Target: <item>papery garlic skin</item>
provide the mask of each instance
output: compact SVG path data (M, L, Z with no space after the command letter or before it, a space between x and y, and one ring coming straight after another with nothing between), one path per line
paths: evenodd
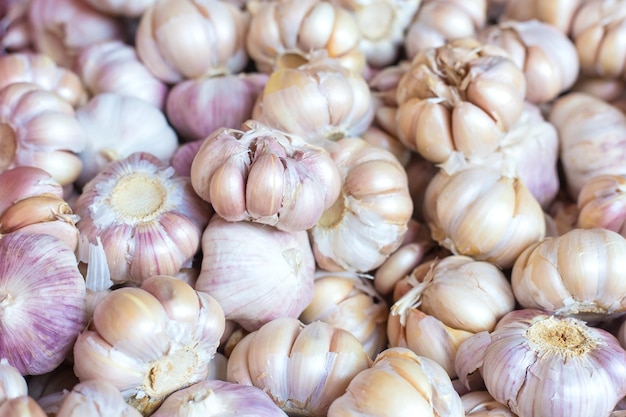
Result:
M109 163L90 181L85 185L81 194L74 204L75 213L82 218L77 224L81 237L78 248L78 260L87 263L90 243L95 244L98 237L102 240L112 281L118 283L129 281L140 283L143 279L156 274L174 275L182 268L188 265L199 249L202 232L212 213L210 206L194 193L189 177L176 176L173 168L149 153L136 152L123 159Z
M359 138L344 138L334 143L330 149L331 155L341 173L343 185L340 196L330 208L325 211L318 223L309 230L315 259L319 267L329 271L344 271L367 272L379 266L401 245L413 211L413 203L409 193L406 172L395 156L388 151L374 146Z
M27 233L18 231L4 236L0 240L0 326L3 330L0 334L0 357L4 358L24 375L35 375L49 372L60 365L72 348L74 341L84 325L86 288L84 280L78 269L74 253L63 241L48 235Z
M86 416L95 417L142 417L141 413L125 401L120 391L112 384L105 380L95 379L78 383L68 392L66 392L60 400L59 408L54 415L56 417L82 417Z
M325 417L330 404L343 393L351 379L371 365L371 360L359 341L349 332L318 321L305 325L295 318L280 318L267 323L258 330L246 335L234 348L229 359L227 370L227 381L245 385L250 385L263 389L283 411L290 415L300 415L314 417Z
M339 196L341 185L340 173L330 155L324 148L309 144L297 135L290 135L251 120L237 129L218 129L209 135L198 150L191 165L191 184L198 195L211 204L217 214L228 221L250 221L270 225L284 231L293 232L306 230L312 227Z
M247 30L248 16L240 9L229 3L216 0L157 0L142 13L135 37L136 50L142 62L158 79L171 84L187 79L226 73L237 73L245 67L248 57L245 47L245 37Z
M328 417L365 417L408 416L441 417L460 417L464 415L461 399L454 389L451 380L441 366L427 358L421 357L406 348L396 347L386 349L378 355L371 367L357 374L350 382L345 393L332 402L328 411Z
M619 175L599 175L589 179L582 187L578 197L577 204L579 211L576 226L586 229L595 228L602 228L610 230L626 236L626 177Z
M0 403L6 400L28 395L28 385L21 372L15 367L10 364L6 358L2 358L0 361Z
M144 280L140 287L126 287L115 290L96 305L91 325L80 334L74 345L74 370L81 382L97 379L109 382L120 390L125 400L144 415L150 415L169 394L206 378L209 364L215 353L224 329L225 321L222 308L212 296L197 291L181 280L170 276L156 275Z
M271 320L283 317L297 318L312 300L314 291L313 285L315 269L315 262L306 231L292 232L281 231L273 227L251 222L228 222L216 214L211 219L202 236L202 264L195 288L212 296L223 306L225 317L236 322L249 331L255 330Z
M515 261L511 275L511 283L516 299L523 308L537 308L565 316L572 316L584 319L600 319L626 312L626 284L622 278L622 272L626 266L626 238L615 232L602 228L586 229L577 228L557 237L544 239L526 248Z

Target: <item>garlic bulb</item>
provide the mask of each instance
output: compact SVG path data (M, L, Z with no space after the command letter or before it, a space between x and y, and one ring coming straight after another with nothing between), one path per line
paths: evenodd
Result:
M224 417L229 416L252 417L287 417L284 411L279 408L265 392L254 386L238 384L222 381L209 380L200 382L171 394L150 417Z
M511 0L505 0L503 5L497 18L499 22L508 21L526 21L535 19L550 24L565 34L569 35L574 20L583 4L587 3L590 0L553 0L549 1L541 0L529 0L525 1Z
M296 0L262 1L247 1L247 8L251 15L250 23L246 39L246 48L259 71L270 74L277 69L277 58L288 54L301 56L305 60L309 59L312 52L322 50L331 58L336 58L344 67L361 74L365 66L365 56L360 47L361 34L355 17L346 9L328 0Z
M234 74L182 81L173 86L167 97L166 108L166 113L171 124L182 137L183 141L190 141L204 139L216 130L223 127L230 128L238 128L247 120L251 118L255 101L267 82L268 75L263 73L249 73L245 74Z
M344 137L358 136L366 130L372 122L374 114L373 100L368 84L362 76L341 66L338 61L321 55L317 55L309 61L296 67L283 66L276 69L270 76L254 107L252 117L262 123L285 132L301 136L312 144L323 146L329 141L335 141Z
M30 0L9 0L3 1L0 5L0 24L2 27L2 37L0 37L0 47L3 52L8 52L8 55L15 53L29 50L31 40L27 17Z
M53 415L57 417L141 417L142 415L138 410L125 401L120 391L111 383L105 380L95 379L76 384L71 390L65 391L59 399L58 408Z
M288 232L254 222L228 222L216 214L211 219L202 236L202 267L195 286L196 290L208 293L222 305L227 319L235 321L248 331L255 330L271 320L282 317L298 317L313 298L315 263L306 231Z
M227 367L227 378L229 382L258 387L265 391L279 407L289 415L300 415L314 417L325 417L329 406L336 398L343 394L349 383L358 373L368 368L372 362L360 342L349 332L318 321L305 325L295 318L281 318L270 321L257 330L244 337L233 349Z
M7 359L3 357L0 360L0 403L10 399L28 395L28 385L21 372L15 367L10 364Z
M589 179L583 186L578 196L577 205L579 212L577 220L577 226L585 229L596 228L603 228L619 233L623 236L626 236L626 226L624 223L626 219L626 177L618 175L599 175Z
M168 162L178 145L177 133L170 125L163 112L157 107L140 98L114 93L101 93L92 97L89 102L77 109L76 118L84 130L87 144L79 156L83 164L83 168L76 182L79 187L83 186L111 162L124 159L137 152L147 152L164 162Z
M552 100L573 86L578 77L580 66L576 48L573 42L563 33L550 24L536 20L514 22L510 21L486 27L477 34L477 39L484 43L498 46L506 50L512 59L524 73L526 80L526 99L534 103L544 103Z
M141 62L134 47L119 40L109 40L90 45L82 49L76 59L75 70L92 96L107 92L140 98L160 109L163 109L168 91L168 86L150 73L146 66Z
M5 416L34 417L47 417L47 413L41 408L35 400L28 396L22 396L20 397L12 398L0 403L0 415Z
M35 84L24 82L9 84L0 91L0 133L3 139L0 148L0 172L18 166L32 166L44 169L57 181L62 185L71 184L79 175L82 168L82 163L76 154L84 149L86 140L84 131L76 119L74 108L68 102L52 91L47 91Z
M10 84L18 82L29 82L37 85L45 90L51 91L56 93L75 107L84 103L87 98L87 93L78 74L71 70L57 65L55 61L47 55L39 53L29 52L15 52L0 57L0 89L5 87Z
M176 175L180 176L191 177L191 167L194 159L205 138L183 143L179 145L170 158L170 165L174 168Z
M87 184L74 204L75 213L82 218L77 224L81 237L78 248L78 257L81 262L88 262L89 244L100 238L105 250L112 281L117 284L128 280L137 283L150 276L157 274L174 275L182 268L188 265L200 247L201 234L212 213L210 206L194 193L189 177L175 176L173 168L149 153L138 152L120 160L109 163Z
M382 129L374 125L370 125L367 130L362 133L360 137L367 142L373 145L390 151L398 160L403 166L407 166L414 153L408 149L394 136Z
M615 232L600 228L590 229L580 229L576 228L558 237L544 239L530 246L519 255L513 267L511 281L515 296L520 305L525 308L539 308L559 315L572 316L587 320L616 316L626 310L626 283L622 278L622 272L626 265L626 238Z
M510 268L520 253L530 245L542 239L545 234L545 223L543 211L539 203L520 180L499 170L486 166L474 166L448 174L444 170L440 170L431 181L426 191L424 214L434 240L455 254L469 256L477 260L491 262L503 268Z
M183 281L171 276L156 275L144 280L139 287L125 287L113 291L96 305L90 326L80 333L74 345L74 370L81 382L97 379L111 383L121 392L125 400L144 415L150 415L169 394L205 379L208 372L208 365L215 353L225 326L223 311L217 301L207 294L196 291Z
M466 351L456 356L459 363L475 358L481 362L479 369L488 391L497 402L507 405L518 417L539 417L563 415L564 411L570 417L606 416L626 392L626 353L613 335L601 329L592 327L574 318L560 318L538 310L515 310L503 318L496 329L487 335L487 343L478 349ZM484 338L484 334L477 334L471 337ZM464 343L472 343L470 338Z
M309 230L312 246L316 261L319 267L328 271L343 271L368 272L378 267L400 246L407 231L413 208L412 200L408 190L406 172L395 156L386 150L374 146L359 138L344 138L334 143L330 149L331 155L342 176L342 189L340 195L332 206L324 212L318 223Z
M344 273L334 273L318 270L315 276L313 300L302 313L299 318L305 325L319 320L335 327L345 329L352 333L362 344L364 348L372 359L387 346L386 324L389 311L387 303L376 291L371 282L371 277L350 272Z
M476 40L467 38L449 41L443 46L424 50L414 58L409 69L401 78L397 87L398 108L396 118L398 125L398 137L402 143L435 164L445 162L455 151L467 158L487 156L497 148L503 136L518 120L523 112L526 89L526 81L523 73L501 48L491 45L483 44Z
M75 339L84 326L86 289L84 280L77 267L75 255L63 241L49 235L28 233L18 231L0 237L0 323L3 330L0 336L0 358L4 358L24 375L34 375L46 373L59 366L71 350Z
M460 397L455 391L449 377L440 365L430 359L418 356L407 348L396 347L386 349L378 355L371 367L358 373L350 382L347 391L330 404L327 417L356 417L413 416L436 417L463 417L464 413Z
M104 1L100 0L86 0L87 3L94 8L102 12L116 17L139 18L147 8L157 1L155 0L108 0Z
M196 78L226 73L236 73L244 68L249 58L245 49L245 38L247 30L248 17L241 9L227 2L216 0L157 0L141 14L135 38L136 49L139 57L146 67L158 78L167 83L176 83L185 79Z
M506 406L494 400L492 396L486 391L473 391L462 395L461 398L465 412L465 417L518 417Z
M492 330L500 318L514 309L515 299L507 277L494 265L488 262L476 261L468 257L455 255L424 262L414 269L409 276L406 283L408 287L403 291L398 291L400 283L396 284L394 299L387 325L387 332L390 346L407 347L419 355L430 358L442 366L451 378L456 378L454 366L456 352L460 344L473 333ZM464 303L455 302L463 297Z
M281 230L292 232L306 230L312 227L339 196L341 185L340 173L330 155L324 148L309 144L296 135L290 135L251 120L237 129L218 129L207 137L198 151L191 165L191 184L198 195L211 204L217 214L228 221L251 221L274 226Z
M400 80L410 67L410 61L402 60L396 64L384 67L377 72L368 79L368 83L374 104L374 114L373 125L378 127L397 138L396 114L398 105L397 98L397 86Z

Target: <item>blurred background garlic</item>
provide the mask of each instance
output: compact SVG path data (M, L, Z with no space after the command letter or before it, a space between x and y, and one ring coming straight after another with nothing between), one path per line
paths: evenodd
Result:
M74 373L71 355L53 370L43 374L27 376L28 390L28 395L38 401L44 397L61 392L69 391L80 382Z
M330 404L327 417L358 417L366 415L372 417L397 416L405 415L443 417L463 417L464 413L461 399L454 389L451 381L443 368L434 361L417 355L407 348L397 347L386 349L378 355L371 367L358 373L350 382L345 392Z
M128 281L141 283L143 279L157 274L174 275L182 268L190 265L200 246L201 235L212 213L210 206L194 193L189 177L176 176L173 168L148 152L136 152L123 159L111 162L86 184L74 205L74 211L82 218L77 224L81 237L77 253L79 261L88 262L89 244L96 244L99 237L104 247L112 282L117 283Z
M227 377L229 382L258 387L265 391L279 407L289 415L301 415L313 417L325 417L330 404L338 397L343 394L349 383L358 373L368 368L372 362L360 342L349 332L319 321L304 326L299 320L292 318L280 318L268 322L257 330L247 335L237 343L230 356L227 368Z
M120 18L139 18L147 8L153 4L157 0L84 0L88 4L94 8L108 15L111 15Z
M252 222L228 222L215 213L202 234L202 264L195 288L212 296L223 306L226 319L235 321L245 329L252 332L273 319L284 317L297 318L313 299L314 285L315 263L308 236L306 231L288 232L269 226Z
M626 226L624 222L626 221L626 177L619 175L599 175L589 179L582 187L578 197L577 204L579 211L577 221L577 226L585 229L598 228L604 228L618 233L626 237Z
M30 0L5 0L0 5L0 25L2 28L0 39L0 56L6 52L10 54L17 52L28 51L31 47L31 39L27 16Z
M227 2L216 0L156 0L142 13L135 37L136 50L141 61L157 78L169 84L192 78L196 78L228 73L236 73L243 69L249 60L245 47L245 39L249 17L239 8Z
M147 416L156 409L169 394L205 379L208 372L208 365L215 353L224 330L225 322L223 311L217 301L208 295L197 291L181 280L171 276L157 275L144 280L139 287L126 287L115 290L97 304L89 327L80 333L74 345L73 355L75 372L81 382L96 379L109 382L120 390L126 402Z
M542 0L490 0L490 3L502 3L497 6L498 10L496 18L499 22L508 21L524 21L536 19L549 24L553 26L565 34L569 36L573 22L576 17L579 10L588 0L553 0L549 2Z
M0 403L0 415L27 417L48 417L46 412L41 408L35 400L28 396L23 396L19 397L13 398Z

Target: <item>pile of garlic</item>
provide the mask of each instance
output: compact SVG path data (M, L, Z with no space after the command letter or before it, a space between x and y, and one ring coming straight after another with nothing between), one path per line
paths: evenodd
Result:
M626 415L626 265L626 75L623 38L626 2L611 0L14 0L0 1L0 415L27 417L180 417L209 416L348 417L419 416L602 417Z

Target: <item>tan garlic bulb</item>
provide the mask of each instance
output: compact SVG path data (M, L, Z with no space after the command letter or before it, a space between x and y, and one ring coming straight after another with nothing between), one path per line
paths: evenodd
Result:
M570 89L578 78L580 66L577 51L573 42L563 33L550 24L536 20L520 21L521 22L510 21L488 26L477 33L477 39L484 43L498 46L506 50L512 59L524 73L526 80L526 99L534 103L544 103L552 100L562 93Z
M248 57L245 47L245 39L248 23L248 16L239 8L227 2L216 0L157 0L141 14L135 38L136 50L141 61L158 79L171 84L187 79L227 73L237 73L247 65Z
M286 0L272 1L254 0L247 3L247 8L251 15L250 23L246 39L246 48L259 71L270 74L277 69L277 60L283 55L298 55L304 60L311 59L311 52L323 50L330 58L336 58L344 67L361 74L365 66L365 56L359 45L361 35L356 19L347 9L327 0Z
M507 406L496 401L488 391L471 391L462 395L461 398L466 417L518 417Z
M324 146L326 142L338 140L344 137L359 136L370 126L374 115L373 101L368 84L362 76L341 66L338 61L322 55L317 55L309 61L295 67L281 66L271 74L253 109L252 118L274 128L303 137L312 144Z
M420 52L430 48L434 48L442 46L450 40L473 37L487 24L487 0L424 0L417 11L406 31L404 38L404 45L408 58L412 59Z
M581 6L590 0L553 0L549 1L541 0L503 0L497 17L498 22L509 21L526 21L535 19L549 24L569 36L574 21Z
M398 137L408 148L414 150L431 162L442 163L449 159L453 153L457 152L468 158L480 157L491 154L498 147L503 136L518 120L523 112L526 89L526 81L523 73L501 48L468 38L449 41L443 46L425 50L414 58L409 69L400 80L397 87L398 108L396 118L398 125Z
M63 186L70 184L77 179L82 168L82 163L78 155L85 147L86 143L85 133L76 118L74 109L71 104L52 91L45 90L36 84L25 82L17 82L6 86L0 92L0 132L2 139L0 146L0 172L18 166L32 166L44 169Z
M413 209L413 204L408 188L406 172L395 156L386 150L374 146L359 138L343 138L332 145L331 155L340 171L342 179L342 187L340 195L331 207L324 212L318 223L309 230L315 259L320 268L330 271L343 271L368 272L380 266L402 243Z
M373 286L371 281L372 277L352 272L336 273L318 270L315 275L313 300L301 314L298 318L305 324L321 321L336 327L350 331L360 341L367 352L372 359L387 346L386 324L389 308L386 302Z
M557 237L544 239L530 246L522 252L514 264L511 276L511 282L515 296L520 305L525 308L539 308L559 315L572 316L585 320L596 320L618 315L626 310L626 284L622 278L622 272L626 265L626 238L615 232L602 228L588 229L577 228Z
M79 334L73 349L74 370L81 382L97 379L111 383L121 392L125 400L144 415L149 415L171 393L205 379L208 373L208 365L215 354L225 326L223 310L213 297L197 291L181 280L171 276L155 275L143 281L140 287L125 287L113 291L96 305L90 326Z
M81 79L77 73L69 69L57 65L55 61L47 55L33 52L15 52L0 57L0 89L10 84L18 82L27 82L35 84L44 89L56 93L66 100L75 107L84 103L87 98L87 93Z
M340 174L329 152L323 148L309 144L296 135L290 135L251 120L242 125L240 129L218 129L206 138L196 154L191 167L191 184L198 195L211 204L216 213L228 221L251 221L274 226L281 230L295 232L309 229L319 220L325 210L333 204L339 195L341 187Z
M469 257L453 255L425 262L414 269L407 278L404 291L397 291L402 282L396 284L394 300L387 323L387 333L390 346L407 347L419 355L430 358L443 367L451 378L457 378L454 365L457 349L463 341L473 334L494 329L499 319L514 309L515 299L508 279L498 267L491 263L482 261L476 261Z
M325 417L329 406L336 398L343 394L349 383L358 373L368 368L372 362L360 342L349 332L319 321L304 326L299 320L292 318L280 318L269 322L257 330L247 335L236 344L230 356L227 367L227 381L245 385L252 385L265 391L281 409L289 415L298 415L314 417Z
M406 348L395 347L386 349L378 355L372 366L356 375L351 381L345 393L335 400L328 409L328 417L361 417L412 416L435 417L463 417L464 413L460 397L456 392L449 377L441 366L429 359L418 355Z
M592 177L603 174L619 175L626 174L626 149L624 143L626 132L626 115L616 107L600 99L586 93L570 92L557 99L553 104L549 112L548 121L556 127L559 134L560 144L560 158L566 183L565 185L570 197L576 200L583 185Z
M577 204L579 211L577 222L577 226L585 229L600 228L611 230L620 234L626 237L626 177L619 175L599 175L589 179L582 187L578 197Z
M510 268L520 253L530 245L542 239L545 234L545 223L543 211L539 203L519 178L488 166L475 166L448 174L444 170L440 170L431 181L426 191L424 213L433 238L441 245L458 255L466 255L478 260L491 262L503 268Z
M120 160L109 163L87 184L74 204L75 213L82 219L77 223L81 236L78 249L78 260L88 262L89 244L96 244L100 238L105 251L112 282L117 283L128 281L139 283L144 279L157 274L174 275L182 268L189 265L200 246L201 235L212 213L210 206L194 193L189 177L176 176L173 168L149 153L139 152Z

